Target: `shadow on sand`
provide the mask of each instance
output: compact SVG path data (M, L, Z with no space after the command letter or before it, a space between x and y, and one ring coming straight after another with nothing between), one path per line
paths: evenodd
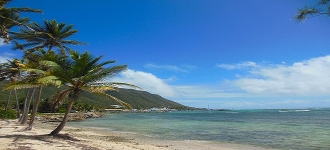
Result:
M30 135L17 134L13 135L10 135L0 136L0 141L5 138L8 139L13 139L13 142L10 144L13 145L18 149L31 149L29 145L33 145L35 143L32 141L42 141L42 144L45 145L52 145L56 144L60 145L57 147L60 149L66 147L65 144L66 143L79 149L86 150L99 150L98 148L83 144L82 144L77 141L81 141L81 140L74 138L67 134L51 135L47 134L43 135Z

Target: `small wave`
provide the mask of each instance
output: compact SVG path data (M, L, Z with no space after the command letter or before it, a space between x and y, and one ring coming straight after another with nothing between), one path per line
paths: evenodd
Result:
M290 112L288 111L284 111L280 110L277 112Z
M309 112L311 110L294 110L297 112Z
M235 113L235 114L240 112L224 112L227 113Z

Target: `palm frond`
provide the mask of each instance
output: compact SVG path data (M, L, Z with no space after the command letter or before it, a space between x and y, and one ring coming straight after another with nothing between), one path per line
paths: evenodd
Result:
M40 69L34 68L24 68L20 70L25 71L27 71L25 72L40 74L45 75L46 73L46 71Z
M96 82L88 84L90 86L111 86L116 88L123 87L129 87L137 89L143 90L142 88L132 84L119 82Z
M111 95L105 93L99 92L100 93L92 92L99 95L104 96L113 100L114 100L119 103L123 106L127 108L128 109L132 109L132 106L129 104Z
M103 85L99 86L101 85L97 86L90 85L86 86L82 86L81 89L87 91L88 91L92 93L96 93L103 92L103 93L107 91L118 91L116 87L112 86L105 86Z
M8 90L21 89L34 88L40 86L35 84L20 83L22 84L18 83L14 83L16 84L8 84L4 86L3 90Z
M49 67L61 67L58 65L59 64L53 61L46 60L42 60L41 62L40 60L40 65L43 65Z
M62 82L58 80L58 77L49 75L49 76L42 77L38 79L38 83L40 83L44 85L53 85L59 87L62 85Z

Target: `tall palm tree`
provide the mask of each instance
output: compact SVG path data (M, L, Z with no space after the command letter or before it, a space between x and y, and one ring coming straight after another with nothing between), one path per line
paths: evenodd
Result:
M25 60L26 64L22 68L21 70L24 71L25 77L25 78L21 80L21 81L14 84L9 84L5 86L5 89L26 89L24 88L33 89L31 93L27 92L26 96L26 100L24 106L24 112L21 118L20 119L21 124L25 124L27 120L28 116L29 108L31 102L34 97L35 90L38 89L37 99L34 102L30 120L28 130L32 129L32 127L37 110L39 102L40 102L42 89L43 85L44 86L48 84L44 81L42 82L37 81L41 78L42 78L46 79L44 77L50 74L50 70L52 69L50 65L44 66L46 65L41 65L40 62L44 60L53 61L55 60L60 62L61 58L65 58L67 56L62 56L55 54L52 50L46 51L42 49L38 51L29 55L25 55Z
M53 71L52 76L55 80L53 81L60 81L61 84L67 87L66 89L60 92L55 103L64 99L64 97L68 97L69 102L68 102L66 110L64 117L62 121L57 128L50 133L51 135L55 135L59 133L64 127L66 123L73 104L78 98L81 92L85 91L88 92L103 95L116 101L120 103L124 106L130 109L131 107L130 105L104 92L111 90L116 90L120 86L124 86L137 87L130 84L125 83L109 82L101 82L108 77L112 77L119 73L128 67L124 65L108 67L105 66L116 62L112 61L99 62L102 56L94 58L87 51L81 54L75 51L70 50L70 57L64 62L58 64ZM52 77L49 75L47 81Z
M9 43L10 39L9 35L9 31L12 27L17 26L26 26L26 24L29 20L29 18L24 18L20 17L20 13L23 12L43 12L40 10L28 8L6 8L7 3L11 1L12 0L0 0L0 39L4 39L5 44L6 43Z
M41 48L48 48L48 50L50 50L55 47L59 48L60 52L64 55L69 48L68 45L80 45L84 44L84 43L73 40L67 40L67 38L75 34L75 33L79 31L77 30L72 29L74 25L67 25L64 23L59 23L55 20L49 20L51 21L44 20L44 24L43 26L35 22L32 23L20 29L19 32L12 32L11 37L17 41L14 41L16 45L15 45L13 49L18 49L25 50L25 48L28 53L31 53ZM19 43L17 40L22 40L26 42L27 43Z

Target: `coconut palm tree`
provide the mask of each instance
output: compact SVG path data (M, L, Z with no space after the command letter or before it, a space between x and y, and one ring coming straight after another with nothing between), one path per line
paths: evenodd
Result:
M21 75L22 69L23 66L24 68L24 65L22 61L17 59L12 59L14 60L9 60L5 63L1 64L0 79L0 81L7 80L9 80L10 85L11 84L15 84L21 80L22 78L22 73ZM20 111L18 103L17 92L16 93L17 88L12 88L11 91L14 90L14 93L16 101L17 116L19 119L20 115ZM8 102L9 104L9 100L8 98Z
M43 12L40 10L28 8L6 8L7 3L11 1L12 0L0 0L0 39L4 39L5 44L6 43L9 43L10 39L9 35L9 31L12 27L17 26L26 26L26 24L29 20L29 18L24 18L20 17L20 13L23 12Z
M73 104L78 98L81 92L85 91L86 92L94 93L102 95L117 101L127 108L131 109L130 105L104 92L111 90L116 90L120 86L124 86L137 87L130 84L125 83L109 82L103 82L106 78L114 76L128 67L124 65L108 67L105 66L116 62L112 61L99 62L102 56L94 58L87 51L81 54L75 51L70 50L70 55L66 62L58 63L58 64L53 71L52 76L47 76L48 80L51 78L56 79L53 81L60 81L61 84L67 87L67 88L60 92L55 103L64 99L64 97L68 97L69 102L68 102L66 110L64 117L62 121L57 128L50 133L51 135L55 135L59 133L64 127L66 123Z
M25 62L27 59L26 58L24 64L23 61L19 61L18 59L14 59L13 61L8 61L7 65L7 71L5 70L4 72L8 74L5 74L9 80L10 78L10 82L7 84L6 84L4 89L14 90L16 94L16 89L21 89L22 87L26 87L26 85L30 85L25 81L31 80L32 77L33 79L33 74L30 74L25 71L24 71L30 64ZM19 120L21 124L25 124L27 121L29 109L30 104L34 96L34 95L36 88L35 86L30 86L27 88L33 88L32 92L31 94L30 89L28 89L25 97L24 106L22 115ZM16 97L16 102L17 106L16 107L18 108L18 103L17 96ZM11 88L7 88L5 87L12 86ZM19 109L18 109L18 113L19 113Z
M51 50L47 51L43 50L39 50L38 52L33 54L34 55L28 55L26 56L30 61L32 65L28 68L25 69L26 71L34 74L34 77L32 81L32 83L30 79L30 84L35 85L37 85L38 91L37 98L33 105L34 106L31 115L28 130L32 129L39 103L41 99L41 95L43 86L47 85L51 82L47 82L46 78L43 77L47 76L51 74L52 66L48 65L40 65L41 61L47 62L52 61L56 61L60 62L66 58L66 56L63 56L55 54L55 52ZM43 79L44 80L39 82L38 80L42 78L43 78Z
M25 77L25 78L21 80L21 81L14 84L10 84L6 85L4 89L26 89L24 88L33 89L31 93L27 92L26 96L26 100L24 106L24 112L20 120L21 124L25 124L27 120L28 116L29 108L30 104L34 97L35 90L38 89L37 99L34 102L30 120L28 130L32 129L32 127L37 110L41 97L42 87L48 84L45 80L45 78L43 82L39 82L38 80L50 74L50 70L52 69L50 65L44 66L46 65L41 65L40 62L44 60L53 61L55 60L60 62L61 58L65 58L67 56L61 56L56 54L52 50L46 51L42 49L38 51L29 55L25 56L26 63L22 69L20 70L24 71Z
M19 32L12 32L11 35L12 38L15 39L15 45L13 49L19 49L24 50L29 53L31 53L41 48L48 48L48 50L50 50L55 47L59 48L60 52L64 55L69 48L68 45L80 45L84 44L84 43L73 40L67 40L67 38L75 34L75 33L79 31L77 30L72 29L74 25L67 25L64 23L59 23L55 20L49 20L51 21L44 20L44 24L43 26L35 22L28 24L27 26L20 29ZM26 42L27 43L20 43L16 40L22 40Z

